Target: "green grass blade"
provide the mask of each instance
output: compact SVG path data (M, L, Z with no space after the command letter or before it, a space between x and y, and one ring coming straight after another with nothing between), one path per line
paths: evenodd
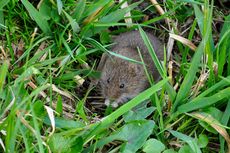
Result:
M188 136L179 132L173 130L169 130L170 133L176 137L186 142L190 146L194 153L202 153L195 139Z
M14 65L24 58L24 57L28 56L29 53L30 55L31 50L35 48L33 47L35 47L40 43L50 38L51 37L48 36L44 37L38 40L38 41L34 43L34 45L27 49L19 58L13 65Z
M222 90L212 96L200 98L196 98L190 102L182 105L178 107L178 112L180 113L184 113L199 109L210 106L225 98L226 98L230 97L230 87L227 88Z
M165 71L156 55L156 54L152 45L146 34L143 29L139 26L139 30L142 38L148 50L155 65L162 78L166 78L167 76ZM168 93L171 100L173 101L175 99L176 95L176 93L172 86L168 83L166 83L166 89Z
M230 24L230 15L228 15L225 20L225 22L221 31L220 38L220 40L219 40L216 52L217 55L216 55L218 67L218 75L222 75L222 74L224 70L224 66L228 59L227 60L226 56L230 56L229 53L230 43L229 45L230 33L230 28L229 30Z
M229 100L224 113L222 117L221 122L223 125L227 126L228 123L230 118L230 100ZM220 135L219 137L220 141L220 151L221 153L225 153L226 152L225 149L224 142L225 142L224 138Z
M230 78L230 76L226 77L228 78L222 78L224 79L214 85L210 87L206 90L196 97L197 98L199 98L207 96L207 95L220 89L230 85L230 82L228 81Z
M33 134L35 134L35 136L37 140L39 151L40 153L44 153L45 151L44 152L44 147L42 139L41 135L42 136L40 132L40 128L38 128L42 126L39 126L37 119L37 117L35 113L34 114L34 109L31 103L30 104L30 108L32 116L32 119L34 120L32 120L34 127L35 130Z
M72 28L74 33L78 33L80 30L79 24L76 22L76 20L71 17L68 13L63 10L63 11L67 18Z
M203 54L204 49L206 49L206 45L209 45L209 43L208 43L210 39L209 39L211 31L211 19L210 17L212 13L210 12L207 13L209 14L204 14L209 17L207 22L209 23L207 26L204 37L203 37L202 41L196 50L196 51L192 59L190 68L189 69L183 81L179 90L175 101L172 108L171 112L175 112L177 107L186 97L190 91L197 73L201 60L201 58ZM209 8L208 10L210 11Z
M26 8L30 15L32 19L36 20L35 21L44 33L48 35L51 33L51 30L48 23L43 17L36 9L28 0L21 0L21 1Z
M90 15L100 8L101 8L112 1L113 0L106 0L108 1L102 0L100 0L96 2L92 2L90 6L89 4L89 8L88 6L87 8L83 14L84 17L86 17Z
M83 14L85 10L86 4L86 0L78 0L78 1L75 8L73 15L73 17L76 21L77 23L80 19L81 20Z
M0 10L11 1L9 0L1 0L0 3Z
M8 61L5 60L1 66L0 69L0 91L1 93L5 82L6 77L8 73L8 69L9 65Z

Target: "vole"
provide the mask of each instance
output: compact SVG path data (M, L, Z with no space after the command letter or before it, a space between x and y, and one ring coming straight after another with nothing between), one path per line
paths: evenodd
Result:
M98 82L100 83L101 89L102 94L105 99L105 103L107 106L110 105L113 107L117 107L138 95L141 92L150 86L149 81L144 70L144 66L141 64L135 63L128 61L116 56L108 55L108 53L103 53L102 57L100 61L97 69L101 72L101 76ZM140 55L139 55L137 47L138 47L140 51L148 71L155 81L160 77L158 72L151 57L147 48L141 36L139 31L132 31L130 32L126 32L121 34L117 36L114 40L115 45L112 46L111 51L118 54L128 57L137 61L141 61ZM151 34L146 32L147 35L152 45L159 60L162 60L164 55L163 45L158 38Z

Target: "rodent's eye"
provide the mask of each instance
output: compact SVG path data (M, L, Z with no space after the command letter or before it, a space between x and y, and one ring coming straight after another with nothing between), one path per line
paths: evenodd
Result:
M124 88L124 84L120 84L119 88Z
M108 78L107 81L107 83L110 83L110 78Z

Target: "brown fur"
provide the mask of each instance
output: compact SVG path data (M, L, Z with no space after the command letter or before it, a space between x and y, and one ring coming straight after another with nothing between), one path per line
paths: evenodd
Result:
M128 100L133 98L137 95L144 90L149 87L149 82L147 78L144 70L143 65L130 62L115 56L108 55L107 53L104 53L98 66L98 70L102 72L99 82L101 86L102 94L106 100L106 104L112 104L113 107L116 107L121 104L128 101ZM153 77L155 81L159 78L159 74L156 69L149 53L140 35L139 31L133 31L127 32L119 35L114 39L115 44L111 50L116 53L141 62L137 49L139 47L145 63L149 72ZM154 48L156 54L161 61L163 58L163 47L160 41L156 37L149 33L146 33L151 43Z

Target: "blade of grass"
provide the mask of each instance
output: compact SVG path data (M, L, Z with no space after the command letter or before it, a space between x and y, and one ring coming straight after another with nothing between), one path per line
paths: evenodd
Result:
M225 22L221 31L220 37L221 36L219 41L218 44L216 52L217 52L216 55L218 67L218 75L222 75L224 68L224 66L227 61L226 55L230 56L229 55L229 50L230 46L229 43L230 35L229 37L230 31L229 27L230 25L230 15L226 17Z
M178 112L180 113L184 113L199 109L212 105L223 99L228 98L230 97L230 87L226 88L220 91L212 96L200 98L196 98L190 102L182 105L178 107Z
M9 0L3 0L1 1L0 2L0 10L3 10L1 9L11 1Z
M230 100L229 100L226 107L225 111L222 117L221 122L223 125L227 126L228 123L230 118ZM221 153L225 153L226 152L225 149L224 142L225 142L223 137L221 135L219 136L220 140L220 151Z
M193 4L194 9L196 17L198 21L198 25L200 29L202 37L203 36L204 36L208 29L207 29L212 20L211 21L212 15L213 5L213 1L211 1L211 5L209 8L209 1L205 1L204 6L204 15L196 4ZM206 43L206 44L204 48L206 55L207 53L208 61L208 66L210 70L210 74L208 80L209 80L209 84L213 84L214 83L214 79L213 62L213 53L215 49L214 43L212 35L212 33L209 29L210 32L209 33L210 37L207 39L209 39Z
M202 41L198 47L192 59L191 65L183 81L179 90L175 101L172 108L171 112L175 112L177 108L177 107L184 99L188 94L189 93L195 78L201 61L200 60L203 54L205 47L208 43L211 31L211 12L208 12L210 11L207 7L206 9L209 10L205 15L208 16L208 21L206 22L210 23L207 25L207 29Z
M86 0L78 0L78 1L74 10L73 16L74 20L75 18L77 23L81 18L82 20L82 16L85 10L86 4Z
M97 41L94 39L90 38L86 38L86 40L88 40L90 44L91 44L100 50L104 52L110 53L108 54L110 55L114 55L112 56L118 57L131 62L139 64L144 64L142 62L135 60L119 54L112 52L108 50L102 45Z
M7 77L9 64L8 65L8 61L5 60L0 68L0 92L2 92L3 86L4 86L6 77Z
M68 13L63 10L63 11L67 18L69 22L70 23L74 33L78 33L80 31L80 27L78 23L77 24L76 20L71 17Z
M139 30L142 38L148 50L155 65L162 78L166 78L167 76L165 70L162 66L160 62L157 57L153 47L151 43L143 29L139 26ZM170 99L171 100L173 101L175 99L176 95L176 93L172 86L168 83L166 83L166 89L169 95Z
M176 137L186 142L190 146L193 151L193 152L197 153L201 153L201 152L200 148L199 148L197 143L195 139L188 136L179 132L173 130L169 130L170 133Z
M229 85L230 85L230 82L228 81L230 78L230 76L226 77L228 78L223 78L223 80L222 80L210 87L206 90L196 97L197 98L198 98L204 97L211 93L216 91Z
M33 47L35 47L40 43L52 37L47 36L45 37L44 37L40 39L36 42L33 44L35 45L33 45L24 52L20 57L13 65L17 64L17 63L25 57L29 55L28 54L32 51L31 50L35 48Z
M30 104L30 108L32 116L33 121L32 119L32 121L35 129L35 133L34 133L37 140L39 151L40 153L44 153L45 151L44 150L43 143L44 143L41 137L41 135L39 127L42 127L40 126L39 125L37 119L38 118L34 112L34 110L31 103Z
M51 30L48 23L43 17L31 3L27 0L21 0L21 1L26 8L30 15L32 19L36 20L35 21L41 29L46 35L49 35L51 32Z

